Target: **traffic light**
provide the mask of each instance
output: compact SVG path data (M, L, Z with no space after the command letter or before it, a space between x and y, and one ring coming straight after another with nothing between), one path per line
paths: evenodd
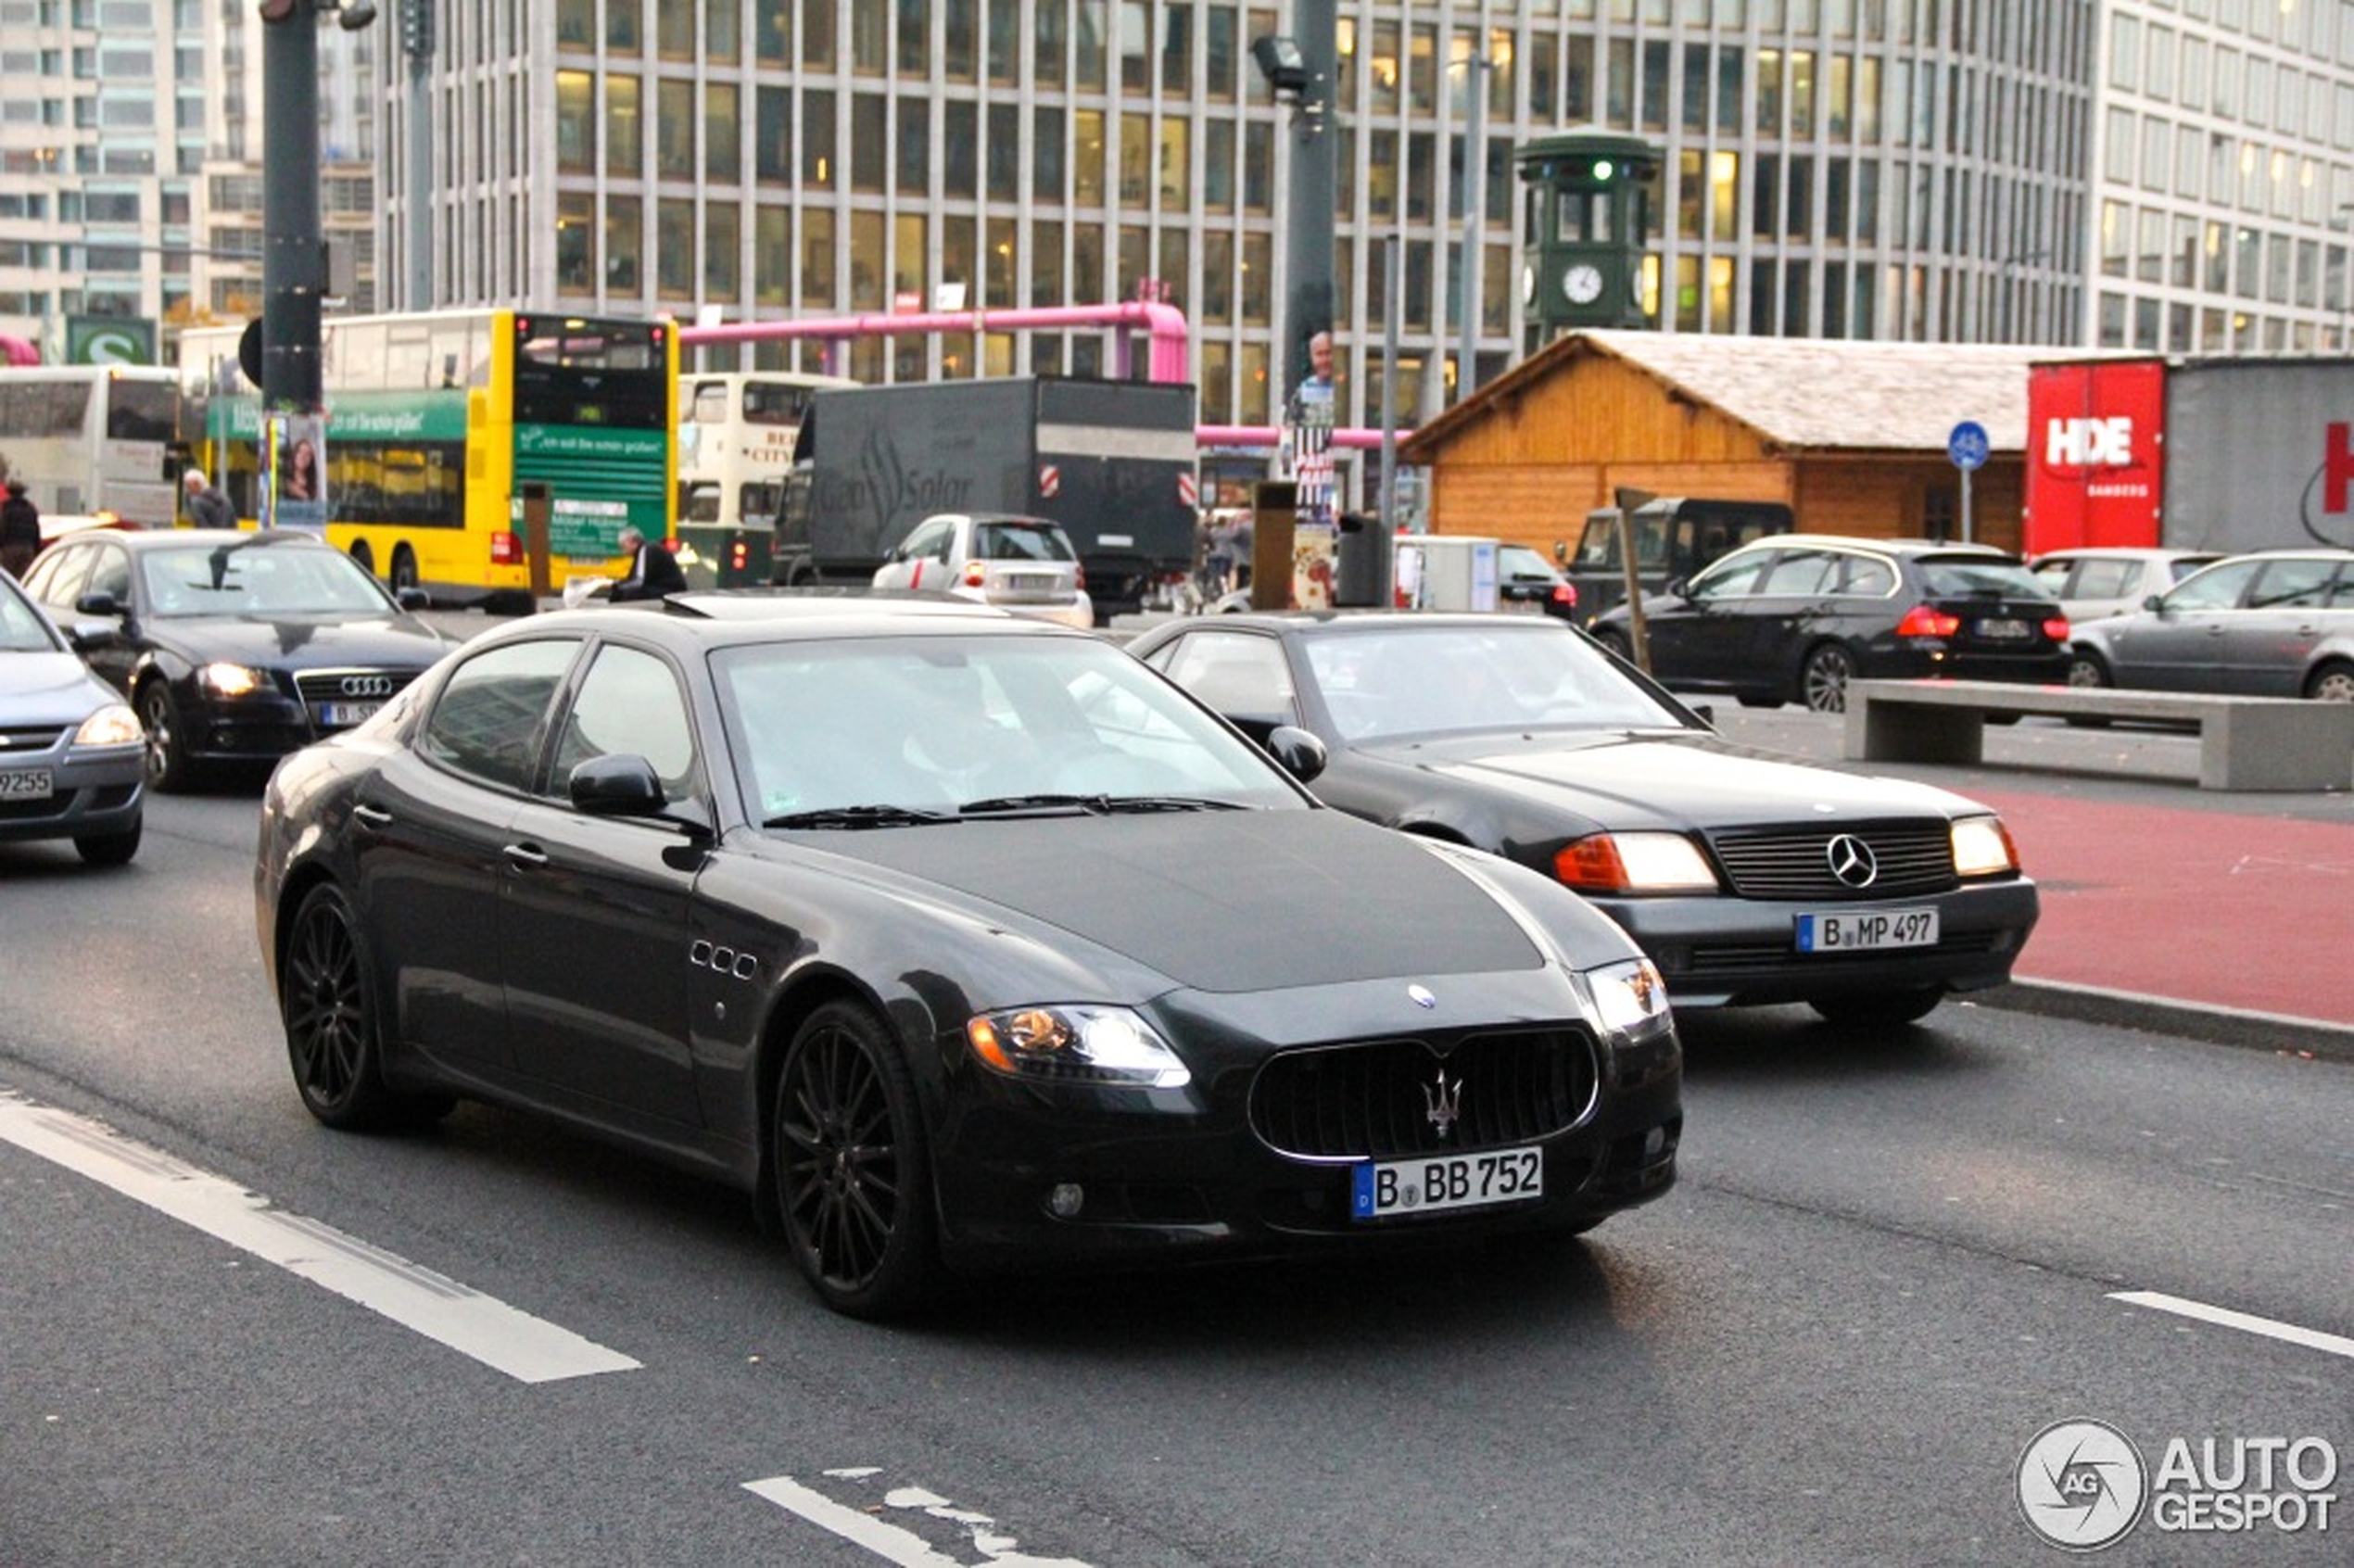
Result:
M435 49L435 20L432 0L401 0L400 32L403 50L412 59L430 59Z

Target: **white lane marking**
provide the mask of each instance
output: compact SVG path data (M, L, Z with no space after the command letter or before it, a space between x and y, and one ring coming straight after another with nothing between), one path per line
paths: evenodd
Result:
M860 1509L837 1501L785 1474L743 1484L744 1488L900 1568L968 1568L968 1564L936 1550L918 1535ZM947 1500L918 1487L902 1487L886 1494L884 1507L922 1510L926 1514L965 1526L988 1568L1092 1568L1080 1560L1037 1558L1020 1552L1014 1537L994 1533L990 1516L954 1508ZM878 1473L870 1468L826 1472L830 1476L870 1476Z
M0 1138L333 1292L522 1382L533 1384L638 1368L641 1363L314 1220L269 1208L269 1199L124 1136L104 1124L0 1091Z
M2111 1292L2109 1298L2242 1331L2342 1357L2354 1358L2354 1339L2156 1292Z

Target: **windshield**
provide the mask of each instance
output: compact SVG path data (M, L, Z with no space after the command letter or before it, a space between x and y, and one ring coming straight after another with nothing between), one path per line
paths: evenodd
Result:
M41 616L12 583L0 583L0 652L51 652L59 651L60 646Z
M150 614L164 617L208 615L386 614L394 608L372 577L340 552L324 547L247 544L157 550L145 554L140 563Z
M1622 672L1611 660L1566 627L1532 626L1518 618L1497 627L1410 627L1310 638L1307 643L1310 669L1338 732L1350 741L1405 734L1437 735L1502 729L1682 727L1687 721Z
M2050 588L2015 559L1989 557L1921 557L1919 563L1927 594L1932 598L1983 597L2020 598L2056 602Z
M985 522L976 525L974 553L982 559L1063 562L1074 561L1076 555L1061 527L1047 522Z
M1025 810L1057 811L1215 806L1299 807L1306 803L1271 762L1125 652L1095 639L977 635L779 642L726 649L714 654L715 673L739 779L759 819L776 828L888 826Z

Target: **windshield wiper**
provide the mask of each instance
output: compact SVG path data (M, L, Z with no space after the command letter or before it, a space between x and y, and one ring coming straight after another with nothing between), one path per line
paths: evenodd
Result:
M816 809L782 815L766 819L762 826L769 829L814 828L876 828L943 823L957 820L954 815L932 810L892 804L863 804Z
M1101 798L1104 809L1116 813L1243 810L1247 808L1237 802L1209 798L1166 795L1134 795Z
M962 815L976 816L1033 812L1081 811L1100 816L1111 808L1106 797L1100 794L1043 792L989 797L966 803L959 808Z

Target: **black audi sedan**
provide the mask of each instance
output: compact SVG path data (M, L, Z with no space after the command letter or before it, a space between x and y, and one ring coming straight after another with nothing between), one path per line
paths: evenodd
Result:
M1579 892L1629 932L1660 967L1677 1008L1803 1002L1834 1022L1892 1027L1927 1015L1947 994L2002 983L2038 918L2039 900L1996 814L1967 799L1920 783L1848 774L1730 745L1694 712L1568 626L1527 617L1330 613L1221 617L1163 624L1130 648L1254 737L1296 725L1323 740L1330 758L1312 788L1327 803L1388 828L1491 852Z
M823 1301L854 1316L906 1309L944 1272L1042 1262L1143 1263L1583 1229L1669 1186L1680 1132L1680 1049L1655 968L1616 928L1552 880L1456 846L1414 841L1321 807L1299 785L1322 749L1297 730L1269 736L1288 772L1153 672L1095 635L975 606L800 598L753 590L542 615L485 634L360 727L281 762L264 795L255 877L258 930L302 1103L325 1124L352 1129L432 1119L463 1097L524 1106L750 1191Z
M1790 534L1767 537L1727 553L1689 579L1643 600L1650 671L1673 689L1731 694L1744 705L1772 707L1795 700L1818 712L1842 712L1848 679L1942 677L2058 683L2068 678L2069 628L2057 601L2018 558L1982 545ZM1613 651L1628 658L1634 647L1627 606L1620 604L1595 619L1590 629Z
M216 765L270 762L289 751L362 721L454 645L351 560L313 535L285 531L157 530L88 533L59 539L42 553L28 575L26 588L60 622L76 627L77 647L94 671L129 699L146 729L148 781L164 791L189 787Z

